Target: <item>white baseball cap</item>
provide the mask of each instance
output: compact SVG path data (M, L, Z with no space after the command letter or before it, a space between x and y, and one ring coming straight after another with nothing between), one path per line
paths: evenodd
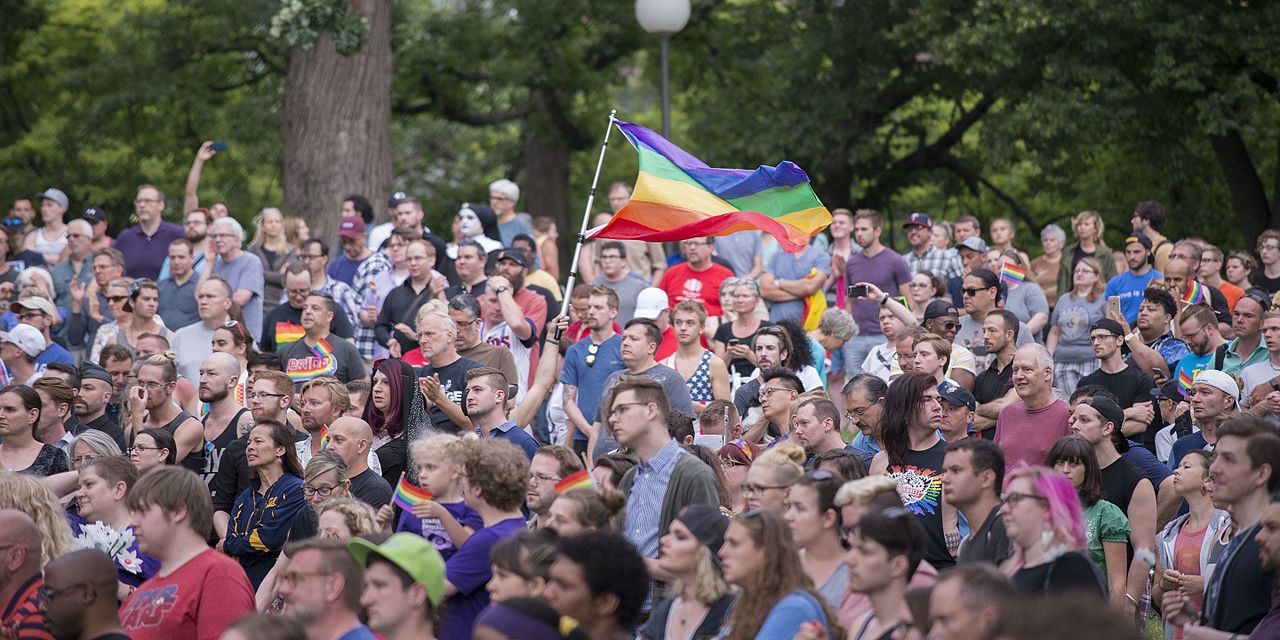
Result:
M45 339L39 330L30 325L18 323L8 332L0 331L0 342L12 343L28 355L34 358L39 356L45 348Z
M1200 372L1196 375L1193 381L1193 385L1204 385L1212 387L1231 397L1237 402L1239 402L1240 389L1235 380L1230 375L1218 370L1208 369Z
M653 320L658 317L661 313L669 308L669 300L666 292L660 288L650 287L641 291L638 295L634 317Z

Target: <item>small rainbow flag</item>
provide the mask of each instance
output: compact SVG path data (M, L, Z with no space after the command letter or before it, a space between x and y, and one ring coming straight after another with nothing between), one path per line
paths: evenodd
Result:
M1025 281L1027 273L1026 269L1021 267L1014 263L1006 261L1002 267L1000 275L1002 281L1008 284L1019 284Z
M593 489L594 485L593 481L588 471L584 469L562 479L555 486L556 493L563 493L569 490L576 489Z
M1207 290L1199 281L1192 280L1188 285L1184 294L1182 300L1190 304L1202 304L1207 302Z
M1193 383L1193 376L1185 369L1181 369L1178 374L1178 388L1183 397L1189 397L1190 389Z
M406 476L402 473L400 480L395 489L393 500L394 504L399 506L406 511L411 511L415 505L422 504L432 499L432 493L429 491L416 486L409 482Z
M301 339L305 336L305 330L299 325L286 321L276 322L275 339L277 350L283 346Z
M329 441L328 437L327 426L322 426L319 436L319 446L322 450L326 448Z
M337 359L333 355L333 349L326 339L320 339L312 350L313 356L304 360L291 360L286 364L287 374L293 382L303 382L319 376L332 375L337 371Z
M804 300L804 316L803 326L806 331L816 330L824 313L827 309L825 294L821 286ZM805 279L822 278L825 282L826 274L813 267Z

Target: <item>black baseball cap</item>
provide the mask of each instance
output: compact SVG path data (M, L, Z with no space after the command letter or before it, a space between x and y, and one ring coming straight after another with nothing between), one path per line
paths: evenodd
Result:
M942 317L960 317L957 308L949 302L940 299L931 301L926 308L921 321Z
M1104 318L1097 321L1091 326L1090 331L1101 330L1106 331L1116 336L1121 337L1125 335L1123 328L1118 322L1110 318Z

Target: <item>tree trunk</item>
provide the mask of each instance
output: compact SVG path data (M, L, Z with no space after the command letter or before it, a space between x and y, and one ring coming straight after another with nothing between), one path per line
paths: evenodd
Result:
M1233 207L1244 238L1248 244L1272 223L1270 206L1263 182L1258 173L1239 131L1233 130L1225 134L1208 136L1231 194Z
M369 31L363 50L346 58L336 52L331 36L323 33L310 52L297 47L291 54L284 90L284 184L286 211L307 220L313 237L327 239L336 237L342 199L349 194L364 194L380 212L393 180L390 133L392 62L390 45L392 8L390 0L353 0L352 7L367 16Z
M539 99L533 94L540 89L531 89L530 103L534 108L523 122L522 171L521 185L525 195L525 210L534 216L547 215L554 217L560 234L560 262L563 272L568 273L563 265L568 265L581 223L580 215L582 203L571 203L569 195L570 151L561 136L557 135L548 122L546 114L538 111ZM604 202L607 211L607 195L597 191L597 203Z

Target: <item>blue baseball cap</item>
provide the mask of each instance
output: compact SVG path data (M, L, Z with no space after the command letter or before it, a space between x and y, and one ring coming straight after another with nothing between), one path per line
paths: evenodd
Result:
M949 380L941 383L938 387L938 391L941 399L955 406L965 406L971 411L976 410L976 400L972 393L963 387Z

